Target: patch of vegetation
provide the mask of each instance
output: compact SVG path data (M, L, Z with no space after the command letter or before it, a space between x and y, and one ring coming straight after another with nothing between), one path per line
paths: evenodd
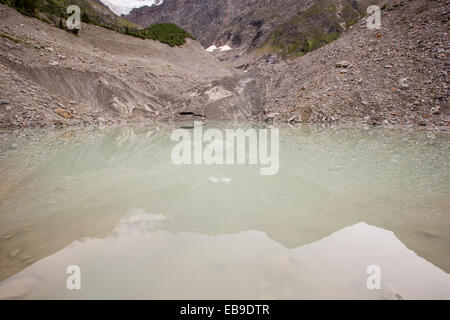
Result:
M345 29L350 27L356 23L365 13L366 8L364 0L359 1L353 0L343 0L343 7L339 13L336 7L334 0L324 0L319 3L314 4L307 9L298 13L289 21L285 23L272 32L271 36L265 45L266 48L274 48L274 51L280 53L284 56L300 56L317 49L336 40ZM341 25L345 23L344 27Z
M91 23L91 21L88 14L85 12L83 12L81 16L81 20L86 23Z
M345 23L346 23L347 28L348 28L356 23L360 17L360 13L351 6L349 5L345 5L343 8L341 13Z
M114 17L108 16L102 13L105 9L95 2L91 2L84 0L44 0L40 1L36 0L0 0L0 2L8 5L25 15L37 18L44 22L52 24L59 28L70 32L77 35L79 31L78 29L68 30L65 26L65 21L69 16L66 11L68 6L73 5L78 5L81 10L81 22L93 24L110 30L144 39L153 39L172 46L178 46L186 43L186 38L196 39L190 33L174 24L168 23L161 23L152 25L145 29L138 29L137 25L127 20L120 17Z
M67 7L71 5L76 5L80 7L81 11L81 21L98 25L116 25L120 27L129 26L134 26L136 25L120 17L107 17L100 11L100 7L106 10L97 3L84 0L44 0L40 1L36 0L0 0L1 2L14 8L21 13L30 16L38 18L43 21L55 21L55 17L67 19L68 18Z
M300 12L292 19L274 31L269 40L272 46L279 49L275 51L281 52L285 56L300 56L317 49L324 45L329 43L337 39L342 30L338 20L336 8L332 1L324 3L316 4L304 11Z
M55 0L47 0L40 3L39 10L41 12L46 13L49 15L53 15L61 17L65 14L65 11L61 3L60 3Z
M29 16L35 16L37 11L37 1L35 0L13 0L11 2L16 9L17 10L23 14Z
M187 38L195 39L190 33L176 25L171 23L157 23L150 26L144 29L140 30L130 30L128 27L125 32L126 34L142 38L143 39L149 39L156 40L169 45L170 47L179 46L185 44Z
M17 39L5 34L1 33L0 34L0 38L5 38L13 42L18 43L22 43L22 41Z

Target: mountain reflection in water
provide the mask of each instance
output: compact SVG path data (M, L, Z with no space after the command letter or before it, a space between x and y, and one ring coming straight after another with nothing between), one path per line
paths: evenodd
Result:
M449 162L450 150L448 134L416 131L315 126L280 127L280 172L274 176L259 176L259 166L174 166L170 160L171 147L170 134L177 126L122 127L99 130L86 129L74 131L42 130L0 133L0 176L3 182L0 191L0 280L0 297L43 298L285 298L450 298L450 245ZM68 264L80 265L82 272L82 291L68 291L65 286ZM368 265L379 265L382 272L382 290L369 291L366 287ZM231 124L210 124L211 127L231 128Z

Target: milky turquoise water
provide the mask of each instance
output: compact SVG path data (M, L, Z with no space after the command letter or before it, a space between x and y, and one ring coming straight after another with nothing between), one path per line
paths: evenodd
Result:
M450 299L450 141L448 133L434 133L421 130L351 127L314 126L280 127L280 165L278 175L260 176L260 165L174 165L170 156L175 143L170 140L171 134L180 124L104 128L45 130L1 131L0 137L0 298L25 298L100 299L107 298L160 299L309 299L316 298L399 299L425 298ZM81 272L81 290L67 290L68 265L79 265ZM381 272L381 287L372 291L367 288L367 266L377 265ZM249 124L208 124L203 128L249 128ZM261 130L266 125L253 125Z

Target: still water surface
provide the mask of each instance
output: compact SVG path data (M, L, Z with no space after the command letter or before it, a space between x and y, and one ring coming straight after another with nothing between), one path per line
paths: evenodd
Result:
M105 298L160 299L306 299L318 298L336 299L450 299L450 134L416 130L319 126L280 127L280 169L276 176L260 176L259 165L176 166L171 161L171 132L180 125L153 125L90 129L2 131L0 137L0 298L22 298L101 299ZM81 290L68 290L66 269L70 264L81 267ZM369 265L378 265L381 271L381 290L367 290L367 270ZM237 124L212 124L205 127L250 127Z

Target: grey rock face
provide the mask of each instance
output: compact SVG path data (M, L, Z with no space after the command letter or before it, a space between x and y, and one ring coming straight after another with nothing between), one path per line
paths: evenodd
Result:
M399 0L388 4L382 16L383 26L381 30L370 30L364 21L359 22L335 41L319 49L296 59L285 60L276 65L261 66L262 74L268 77L265 109L268 113L277 112L281 115L276 120L288 122L302 109L302 122L328 123L343 122L358 122L370 125L415 125L426 126L430 130L450 130L449 113L449 98L448 55L443 52L449 49L448 32L449 18L443 14L450 4L450 0L438 1L412 0L399 5ZM310 112L306 112L306 107L310 107ZM408 22L398 23L403 20Z
M225 1L211 0L165 0L161 6L143 7L134 9L125 17L130 20L145 27L154 23L167 22L174 23L188 30L206 47L216 44L221 45L228 44L232 47L250 50L264 46L271 38L280 49L288 51L296 50L308 40L306 35L319 29L321 34L333 34L341 31L365 13L369 1L365 0L232 0ZM313 45L318 45L319 40L315 39ZM370 4L374 4L378 0L373 0Z

